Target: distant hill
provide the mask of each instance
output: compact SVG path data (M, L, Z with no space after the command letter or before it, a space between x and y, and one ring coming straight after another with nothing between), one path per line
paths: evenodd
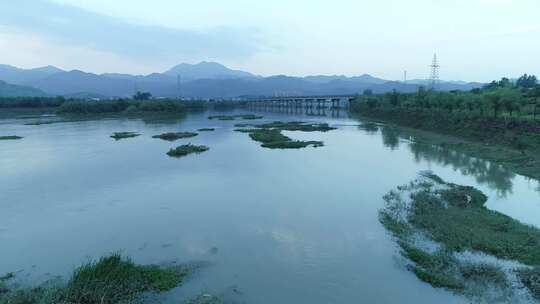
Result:
M74 95L82 92L91 93L107 96L129 96L133 94L134 90L133 82L125 79L115 79L102 76L77 70L54 74L48 77L34 81L30 83L33 87L40 89L54 95Z
M31 87L9 84L4 81L0 81L0 97L21 97L46 96L45 92Z
M53 66L49 66L31 69L22 69L18 68L8 65L0 65L0 80L4 81L8 83L20 85L24 85L37 80L45 78L54 74L64 72L64 71L60 69Z
M243 96L310 95L343 94L358 94L369 88L375 93L384 93L395 89L402 92L414 92L420 86L429 84L424 80L411 80L406 83L386 80L366 74L350 77L342 75L320 75L301 77L294 77L282 75L263 77L242 71L230 69L218 63L210 62L202 62L198 64L180 64L163 73L154 73L147 75L135 75L115 73L96 74L75 70L67 72L52 66L26 70L0 64L0 79L13 79L7 82L36 88L35 93L43 94L99 98L103 96L110 97L130 97L137 91L147 91L158 97L173 97L180 96L194 98L229 98ZM441 82L438 89L443 91L454 90L469 90L473 88L482 86L482 84L453 81L451 82ZM180 88L177 83L177 75L181 76Z
M197 64L188 64L184 63L177 65L162 74L164 74L176 78L179 74L181 77L182 81L190 81L202 79L227 79L236 78L240 79L247 78L255 78L256 76L248 72L230 69L218 63L212 62L206 62L204 61Z

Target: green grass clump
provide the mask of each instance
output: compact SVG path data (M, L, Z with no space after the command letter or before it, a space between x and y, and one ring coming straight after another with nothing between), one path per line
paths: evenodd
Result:
M0 140L18 140L23 138L24 137L16 136L0 136Z
M241 115L219 115L209 116L208 118L211 120L215 120L215 119L219 120L223 120L223 121L240 119L247 120L253 120L265 118L263 116L259 116L252 114L243 114Z
M105 304L132 303L141 300L141 296L147 292L161 292L172 289L181 284L183 279L188 275L188 270L177 267L166 268L153 265L137 265L127 258L114 254L86 264L76 269L67 283L61 286L44 286L33 288L10 290L0 295L0 304Z
M203 132L208 132L215 131L215 128L200 128L202 129L198 129L198 131Z
M46 121L39 121L26 123L23 125L32 126L47 125L54 124L76 122L81 120L48 120Z
M278 130L256 130L249 133L250 138L254 140L262 143L265 144L276 142L285 142L290 141L292 140L288 137L284 135Z
M281 133L283 130L292 131L312 132L317 131L325 132L336 128L329 127L327 123L315 124L309 124L302 122L281 122L277 121L270 123L257 125L241 124L236 124L237 129L234 131L248 133L252 140L262 143L261 146L265 148L276 149L298 149L310 146L317 147L325 146L322 141L295 141Z
M331 130L335 130L336 128L331 127L326 123L317 123L313 124L302 122L287 122L275 121L275 122L264 124L254 125L254 127L265 129L274 129L290 131L314 132L317 131L322 132L326 132Z
M479 251L504 259L516 260L529 265L540 265L540 230L529 225L525 225L510 217L495 211L489 210L483 206L486 200L485 195L475 202L474 196L480 197L479 191L473 188L465 189L458 187L453 187L444 191L441 199L435 193L423 192L416 193L413 198L414 202L410 217L410 222L415 228L427 231L435 241L442 243L449 249L456 251L472 250ZM436 202L450 196L454 201L447 201L447 206ZM469 202L469 197L473 198Z
M101 303L115 303L134 300L143 292L153 291L157 292L171 289L179 285L186 274L174 269L164 269L157 266L141 266L134 264L131 260L123 258L119 255L113 255L111 256L102 258L96 262L91 262L78 268L74 273L72 277L63 291L66 302L86 304Z
M196 145L189 144L185 145L179 146L173 149L170 149L168 153L166 154L172 157L181 157L186 156L193 153L201 153L209 150L209 147L202 145Z
M165 133L158 135L152 136L152 138L155 138L164 140L169 141L173 141L184 138L189 138L194 137L198 135L198 133L190 132L167 132L169 133Z
M231 120L235 120L235 116L225 115L216 115L212 116L209 116L208 119L213 120L220 120L224 121Z
M436 287L446 288L466 294L476 286L491 286L501 290L511 289L505 273L499 266L480 262L473 263L456 257L458 253L467 251L486 254L503 260L514 260L526 265L536 267L531 269L522 267L517 270L518 276L533 295L540 298L540 229L527 225L498 212L487 209L484 205L487 198L482 192L472 187L462 186L444 182L440 177L432 174L422 174L422 178L407 185L398 187L398 191L392 191L385 196L386 206L380 211L379 220L397 239L402 255L413 263L409 268L420 279ZM423 249L415 240L415 235L423 235L438 246L434 252ZM401 193L410 201L406 203Z
M240 118L246 120L253 120L265 118L262 116L260 116L252 114L247 114L243 115L238 115L234 117Z
M233 131L244 133L250 133L258 131L260 131L259 129L247 128L238 128Z
M294 141L290 140L292 141L280 142L274 142L262 144L261 146L266 148L275 149L297 149L304 148L310 146L316 147L320 147L324 146L324 143L320 141Z
M141 135L135 132L115 132L114 134L109 137L116 139L114 140L118 140L140 136Z
M251 139L258 142L262 143L262 147L273 149L297 149L304 148L308 146L319 147L323 146L323 142L319 141L294 141L290 138L282 134L280 130L274 129L251 129L243 130L239 129L239 131L244 132L248 132Z
M527 288L536 299L540 300L540 267L536 267L532 269L526 269L518 271L518 275L520 279Z

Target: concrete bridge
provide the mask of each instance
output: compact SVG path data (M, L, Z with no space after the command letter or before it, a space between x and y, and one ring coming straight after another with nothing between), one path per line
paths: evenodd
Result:
M351 95L328 95L326 96L303 96L281 97L264 97L247 99L247 104L252 107L273 108L307 108L328 109L326 108L335 109L339 109L348 108L350 103L355 97Z

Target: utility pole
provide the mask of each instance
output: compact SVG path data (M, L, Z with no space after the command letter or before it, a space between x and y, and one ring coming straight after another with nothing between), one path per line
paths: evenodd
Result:
M404 73L404 77L403 80L404 78L403 83L406 84L407 82L407 72L405 69Z

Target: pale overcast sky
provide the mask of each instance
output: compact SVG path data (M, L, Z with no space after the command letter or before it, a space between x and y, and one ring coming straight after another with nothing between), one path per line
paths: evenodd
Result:
M514 76L526 73L540 74L540 0L339 0L328 1L308 0L157 0L149 1L125 0L0 0L0 62L26 68L51 64L66 69L79 69L97 73L108 72L141 73L161 72L180 62L196 63L203 60L219 62L233 68L246 70L263 76L281 74L301 76L311 74L334 74L357 75L366 73L389 79L401 79L404 70L408 70L409 78L426 78L429 73L429 64L435 51L439 56L441 67L441 78L451 80L486 81L504 76Z

